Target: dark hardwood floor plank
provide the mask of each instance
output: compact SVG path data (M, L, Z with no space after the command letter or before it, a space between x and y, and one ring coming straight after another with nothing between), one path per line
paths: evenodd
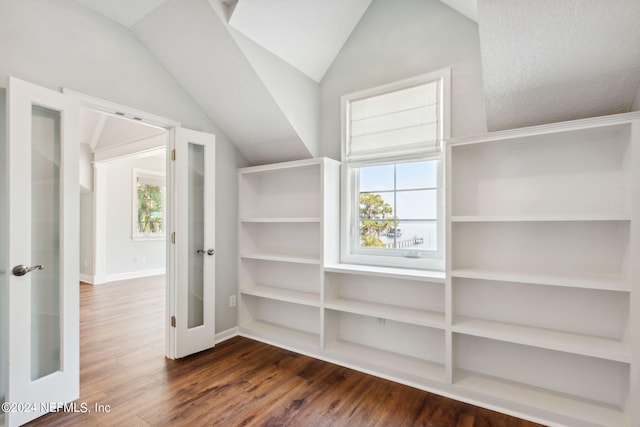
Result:
M81 283L80 292L81 316L81 396L77 403L86 405L92 413L61 412L49 414L32 422L32 426L71 426L80 425L103 426L297 426L328 427L340 426L515 427L532 427L536 424L452 400L242 337L234 337L209 350L175 361L164 358L165 289L163 276L93 286Z

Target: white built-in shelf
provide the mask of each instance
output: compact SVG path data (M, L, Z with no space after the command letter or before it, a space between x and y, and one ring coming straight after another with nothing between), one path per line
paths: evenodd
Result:
M251 338L292 349L298 349L298 351L318 351L320 343L320 335L295 329L280 325L258 320L241 324L241 335Z
M320 259L311 257L290 256L286 255L278 255L266 253L255 253L251 254L241 254L240 257L244 259L249 259L266 261L279 262L296 263L301 264L320 265Z
M374 372L378 375L396 379L401 378L406 382L423 385L433 382L446 383L446 374L444 364L434 362L405 355L367 346L341 340L337 340L330 343L325 349L327 356L340 363L350 366L355 366L366 372Z
M437 312L393 305L343 298L335 298L325 302L325 308L351 313L418 325L442 329L445 327L445 314Z
M242 223L299 223L320 223L320 217L250 217L248 218L243 218L239 221Z
M309 169L313 171L313 174L316 174L316 168L318 171L323 159L319 158L315 158L313 159L309 159L297 160L279 163L252 166L240 169L240 170L249 175L257 175L273 173L278 175L299 169Z
M457 268L451 271L451 277L511 282L542 285L581 288L625 292L630 292L630 285L628 281L621 277L617 276L608 276L560 273L546 273L534 272L501 270L484 268Z
M457 138L446 142L446 204L451 215L447 219L447 290L451 297L447 315L452 342L451 365L454 386L462 397L524 414L543 424L593 426L640 426L640 411L633 407L640 397L633 378L640 362L636 337L629 333L638 322L640 308L635 287L640 272L633 260L640 241L636 233L638 184L640 129L639 112L490 133L485 135Z
M624 363L630 363L630 350L627 343L617 340L538 328L472 318L457 318L452 327L453 332L458 333L526 345L547 349L566 352Z
M239 293L246 295L251 295L259 297L272 299L280 301L316 307L320 307L320 295L315 293L299 291L262 285L254 285L250 286L242 286Z
M445 273L441 271L409 269L377 266L350 264L330 264L325 266L324 271L338 273L354 274L367 276L384 277L394 279L407 279L428 281L434 283L445 283Z
M610 426L627 426L628 422L621 408L615 406L556 392L498 378L460 369L456 369L454 385L462 390L461 394L471 399L480 399L499 408L513 408L516 412L527 413L531 418L537 416L539 421L543 423L550 418L556 419L556 425L579 425L583 427ZM465 390L471 393L466 395Z
M451 221L455 223L470 222L566 222L599 221L630 221L632 217L628 214L622 213L614 213L610 214L567 214L545 215L455 215L451 217Z

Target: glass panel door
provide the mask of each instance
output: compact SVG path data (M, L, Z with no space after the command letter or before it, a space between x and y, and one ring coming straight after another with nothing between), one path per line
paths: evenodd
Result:
M61 155L61 112L37 106L32 106L31 167L31 261L36 267L31 274L31 379L36 380L61 369L61 339L60 262L61 246L60 225L61 210L60 189L61 179L60 175Z
M205 147L197 144L188 143L188 190L189 198L188 202L189 208L188 215L189 237L189 259L188 310L188 328L202 326L204 322L203 313L204 260L207 255L205 250L204 219L204 155Z
M10 367L6 395L6 402L71 402L79 397L79 163L77 134L79 110L78 102L72 97L15 79L10 77L8 95L8 217L8 298L7 363ZM4 415L8 426L22 425L48 411L47 405L36 405L28 411L8 412Z
M170 330L170 356L178 358L213 347L215 343L215 171L215 136L178 127L174 133L175 153L175 186L173 198L175 217L175 243L171 244L169 253L176 257L175 274L169 274L172 292L175 296L172 324L176 326Z

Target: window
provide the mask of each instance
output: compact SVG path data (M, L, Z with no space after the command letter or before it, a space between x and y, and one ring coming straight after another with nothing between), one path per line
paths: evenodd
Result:
M133 169L133 231L132 235L134 240L151 239L159 239L165 237L165 214L166 192L166 179L164 173L150 170Z
M450 69L441 71L343 97L343 143L342 262L442 270L443 266L443 230L441 144L443 138L449 135L448 127L449 83Z

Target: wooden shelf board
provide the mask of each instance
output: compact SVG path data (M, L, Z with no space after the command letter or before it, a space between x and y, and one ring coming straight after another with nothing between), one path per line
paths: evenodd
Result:
M241 223L304 223L320 223L320 217L247 217L240 220Z
M324 267L326 272L349 274L368 275L380 277L403 279L408 279L426 281L432 283L445 283L445 273L440 271L422 270L409 269L351 264L331 264Z
M303 264L320 265L320 258L280 255L255 253L253 254L241 254L240 257L246 259L250 259L267 261L280 262L296 263Z
M498 400L493 403L499 406L506 406L505 401L531 408L528 412L548 412L562 415L574 420L567 420L569 424L577 424L578 419L580 425L589 426L595 426L618 427L627 426L626 418L621 408L603 403L522 384L463 370L456 370L454 386L470 391L482 398L486 403L488 396ZM549 414L541 414L543 418Z
M266 298L292 303L312 306L316 307L320 307L320 295L315 293L298 291L262 285L253 285L251 286L241 286L240 292L243 294Z
M546 215L543 214L537 215L528 214L524 215L455 215L450 218L453 223L459 222L565 222L588 221L631 221L631 215L623 213L612 213L610 214L605 213L601 214L568 214Z
M444 384L446 378L445 365L384 350L340 340L333 342L326 347L326 353L333 359L345 362L388 377L399 378L420 384L426 381L433 381Z
M554 286L572 287L579 288L626 292L630 292L630 285L622 277L557 273L543 273L476 268L456 268L451 271L451 277L501 281Z
M631 356L629 347L622 341L598 337L557 331L552 330L470 318L458 318L454 323L452 328L453 332L547 349L571 353L625 363L630 363Z
M408 307L404 307L387 304L377 303L351 299L339 298L330 300L325 303L325 308L335 310L391 320L441 329L445 329L445 315L442 313Z

